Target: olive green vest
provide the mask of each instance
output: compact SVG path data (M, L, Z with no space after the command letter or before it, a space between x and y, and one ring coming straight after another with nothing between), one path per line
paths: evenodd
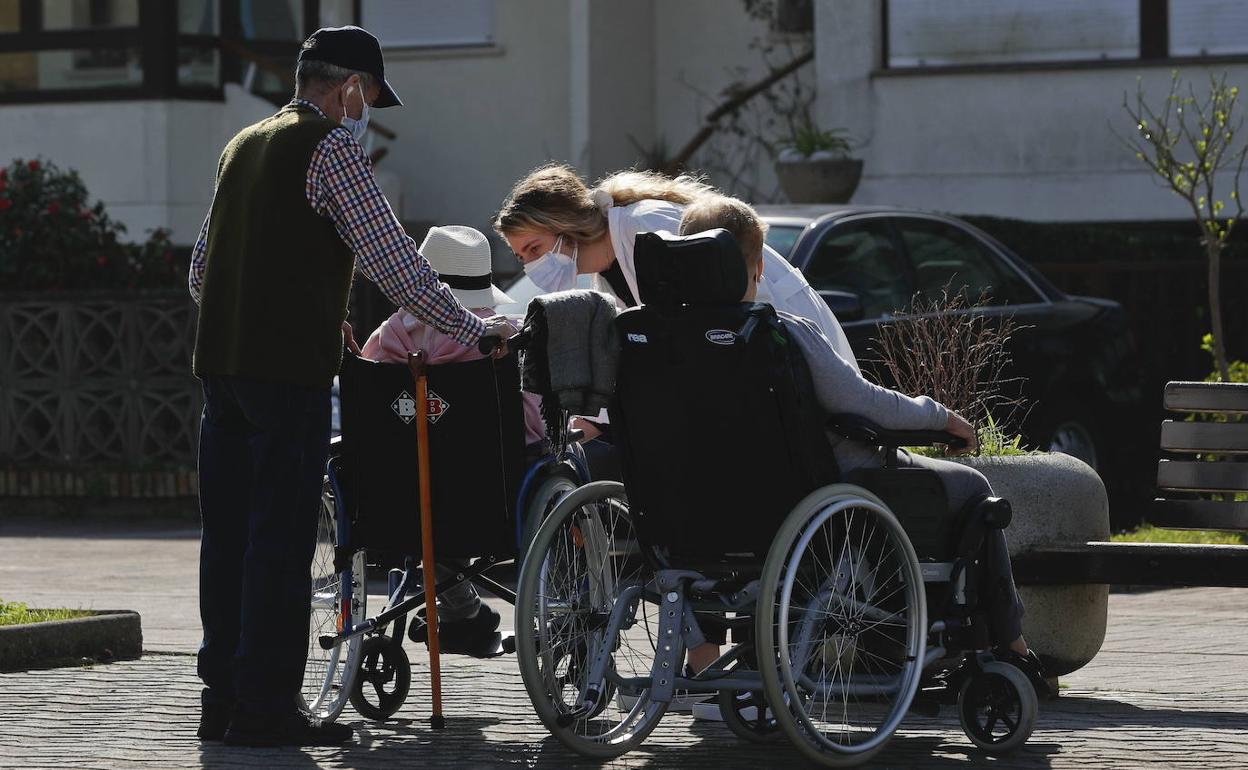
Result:
M337 124L304 106L288 105L275 115L243 130L228 143L221 157L207 235L206 266L202 288L193 367L196 376L219 375L326 388L339 368L342 345L341 326L346 317L354 260L353 252L338 234L331 220L316 213L306 199L305 186L309 164L316 147Z

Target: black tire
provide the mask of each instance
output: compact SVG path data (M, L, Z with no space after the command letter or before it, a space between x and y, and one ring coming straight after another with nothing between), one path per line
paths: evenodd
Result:
M369 638L364 642L360 664L350 698L351 705L365 718L375 721L383 721L393 715L404 704L410 688L411 668L407 654L401 645L393 644L390 636L382 635Z
M977 747L989 754L1000 755L1011 753L1025 744L1034 729L1038 708L1037 697L1033 686L1024 673L1017 668L1001 661L991 661L983 665L983 671L968 678L961 686L958 698L959 719L966 735Z

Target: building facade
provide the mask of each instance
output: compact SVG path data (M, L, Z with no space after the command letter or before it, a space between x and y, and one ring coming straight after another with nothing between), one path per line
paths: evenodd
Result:
M377 33L386 49L389 76L406 107L375 112L370 150L381 153L377 169L402 221L486 225L516 178L549 160L571 162L590 178L676 151L693 136L727 87L765 75L764 46L782 61L784 48L814 43L815 61L799 75L818 93L812 107L821 127L845 127L866 167L856 201L1045 220L1141 220L1185 218L1180 203L1155 183L1112 133L1129 131L1121 101L1139 82L1158 99L1176 66L1199 83L1206 72L1227 72L1231 81L1248 83L1248 5L1232 0L1049 0L785 0L764 4L733 0L458 0L0 0L0 159L42 156L81 172L88 187L139 240L150 227L171 228L176 243L192 242L207 208L219 151L235 130L267 114L289 95L289 76L299 41L318 26L357 22ZM713 181L765 202L779 199L769 158L756 139L771 139L761 99L750 106L755 134L706 146L694 162L710 169ZM794 26L776 25L785 14L814 21ZM715 154L738 167L729 172L715 165Z

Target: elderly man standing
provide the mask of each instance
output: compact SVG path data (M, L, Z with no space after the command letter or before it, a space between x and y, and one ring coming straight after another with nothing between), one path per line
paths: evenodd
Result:
M246 746L333 745L352 740L351 729L308 717L297 707L309 640L310 574L321 485L330 439L330 388L345 341L355 350L346 318L351 277L356 268L413 315L464 345L474 345L487 333L506 335L511 329L493 329L459 304L396 221L360 145L370 109L402 104L384 77L383 57L376 37L357 27L319 29L304 43L297 64L295 98L273 116L244 129L226 145L219 163L213 202L192 255L189 291L201 305L193 364L205 394L199 457L201 519L200 608L204 634L197 669L204 682L199 738Z

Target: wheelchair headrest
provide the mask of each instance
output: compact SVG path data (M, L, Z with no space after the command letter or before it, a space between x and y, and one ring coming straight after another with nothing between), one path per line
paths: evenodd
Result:
M715 229L686 236L676 236L665 232L641 233L636 236L634 256L640 300L644 304L662 305L735 303L741 301L748 285L748 275L742 252L735 238L725 229Z

